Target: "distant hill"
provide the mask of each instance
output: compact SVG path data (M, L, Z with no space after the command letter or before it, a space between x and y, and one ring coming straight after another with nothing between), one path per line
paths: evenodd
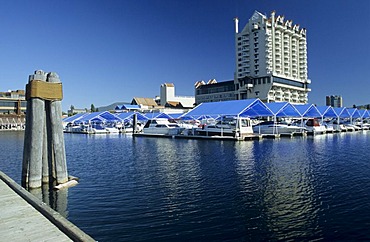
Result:
M107 111L114 110L117 105L121 105L130 104L130 102L118 102L105 106L97 107L99 111Z

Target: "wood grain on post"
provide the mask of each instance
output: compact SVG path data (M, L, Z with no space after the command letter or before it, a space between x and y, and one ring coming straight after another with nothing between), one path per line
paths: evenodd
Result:
M64 183L68 181L68 177L66 159L65 149L63 128L62 121L62 106L60 100L56 100L54 101L49 101L51 105L47 105L49 109L47 113L49 113L51 131L51 135L48 135L48 143L51 144L52 152L52 159L49 163L49 165L52 164L52 167L55 167L56 175L56 179L58 184ZM49 73L47 77L47 82L52 83L60 83L59 76L55 73Z
M22 184L28 184L28 188L40 188L42 185L42 163L44 134L45 116L45 101L39 98L29 98L27 101L26 126L24 144L23 164L22 175ZM46 76L44 72L39 70L34 72L35 74L29 76L29 83L34 80L46 82Z

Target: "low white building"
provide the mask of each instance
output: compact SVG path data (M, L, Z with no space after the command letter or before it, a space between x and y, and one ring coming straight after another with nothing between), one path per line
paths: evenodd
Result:
M165 106L183 108L193 108L195 101L195 97L193 96L176 96L175 93L175 87L173 83L165 83L161 85L160 90L160 104L161 106Z

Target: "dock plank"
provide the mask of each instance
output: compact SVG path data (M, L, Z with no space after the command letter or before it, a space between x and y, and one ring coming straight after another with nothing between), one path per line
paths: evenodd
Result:
M40 213L33 207L15 193L4 181L0 179L0 228L1 240L6 241L73 241L61 231L51 222Z

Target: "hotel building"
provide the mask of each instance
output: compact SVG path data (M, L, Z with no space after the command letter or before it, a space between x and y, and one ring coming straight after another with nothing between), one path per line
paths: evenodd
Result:
M343 105L342 97L338 95L332 95L330 96L326 96L326 104L327 106L338 107L342 107Z
M308 102L308 93L312 90L307 86L312 82L308 79L307 64L307 54L306 29L302 28L290 20L285 20L284 16L276 16L274 11L269 18L258 12L256 10L243 29L239 33L239 20L235 17L236 69L234 79L236 99L260 98L263 102L273 102L286 101L297 104Z
M213 102L224 101L235 100L235 89L234 80L225 81L221 82L218 82L214 79L212 79L207 82L203 81L198 81L194 84L195 88L195 103L198 104L205 102Z

